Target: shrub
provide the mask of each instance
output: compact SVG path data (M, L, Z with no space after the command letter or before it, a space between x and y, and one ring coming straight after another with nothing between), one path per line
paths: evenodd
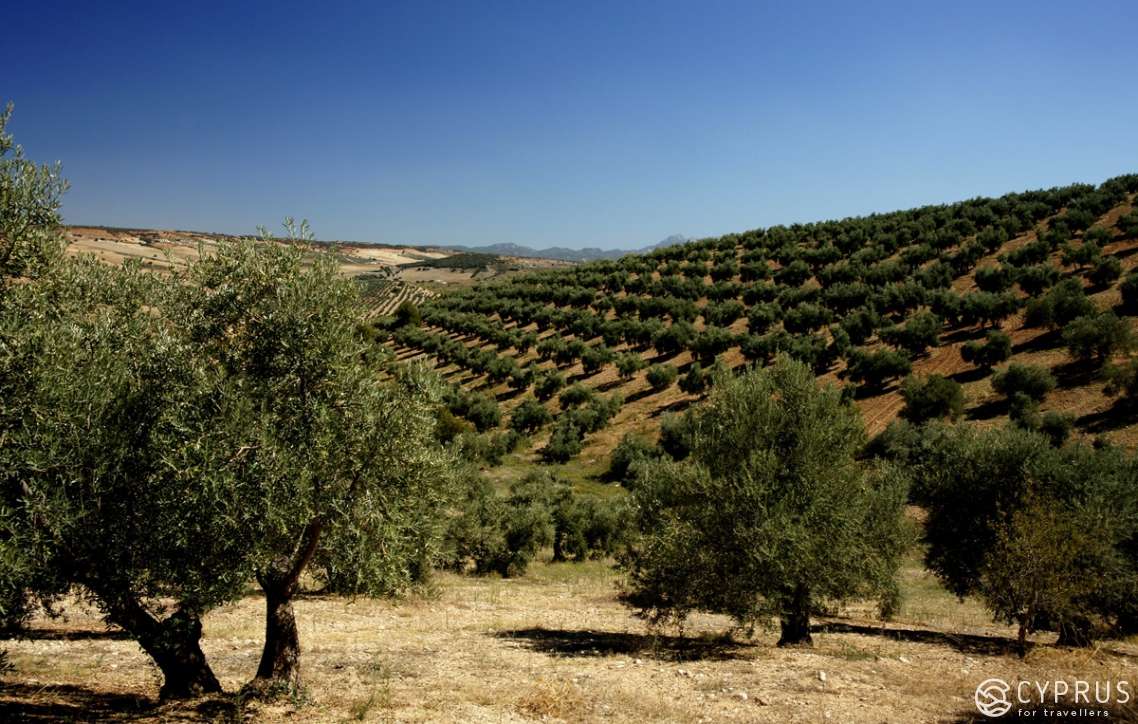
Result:
M625 483L631 480L634 467L639 463L660 457L662 451L657 447L641 437L629 433L624 435L610 455L609 467L606 476L609 480Z
M563 463L567 462L581 451L583 444L584 431L572 416L565 416L558 419L553 428L550 439L546 446L541 449L540 453L543 460L550 463Z
M678 375L677 369L674 366L665 364L657 364L648 368L646 378L652 389L658 391L665 389L670 386L675 382Z
M616 356L615 364L621 379L629 379L639 371L644 368L645 363L642 357L638 354L632 352L628 352Z
M511 416L510 423L511 429L522 434L531 434L547 424L552 420L552 415L543 404L533 397L527 397L514 410Z
M700 394L707 388L709 381L709 373L704 371L699 361L696 361L691 364L688 371L679 381L679 388L684 392L688 394Z
M1138 312L1138 273L1131 272L1126 277L1119 286L1122 299L1122 308L1126 313L1131 314Z
M911 361L902 353L887 349L871 351L860 348L856 348L850 351L847 373L851 380L876 388L882 387L887 381L905 376L911 372Z
M1062 446L1070 436L1074 425L1075 419L1074 415L1057 411L1048 411L1042 415L1038 431L1047 436L1053 446L1058 447Z
M594 398L595 394L591 389L580 383L576 383L561 392L559 399L560 404L563 410L568 409L582 405Z
M610 349L603 345L590 347L582 354L581 359L584 371L589 374L594 374L607 364L613 361L614 355Z
M1087 276L1092 283L1098 286L1105 286L1116 280L1121 276L1122 268L1121 263L1117 257L1111 256L1100 259Z
M782 311L778 304L774 302L756 304L749 309L747 314L749 330L755 334L763 334L770 329L771 326L781 318Z
M402 301L395 311L394 315L396 327L401 327L412 326L417 327L421 325L422 319L421 314L417 306L412 301Z
M554 529L552 507L557 490L557 482L539 473L532 473L515 485L507 499L495 494L489 482L479 476L469 483L469 487L460 503L461 514L452 518L446 531L444 565L461 572L473 563L475 574L497 573L504 577L522 575L539 550L553 542Z
M984 342L972 340L964 344L961 349L961 355L964 360L986 370L1010 358L1012 349L1011 337L1005 333L998 331L989 331Z
M1120 218L1118 222L1118 227L1125 237L1133 237L1138 236L1138 210L1133 210Z
M671 414L665 415L661 423L659 438L659 447L675 461L680 461L687 457L690 452L693 443L692 436L692 419L689 411L682 414Z
M903 382L901 392L906 405L901 414L905 419L918 424L932 419L945 418L956 420L963 411L964 399L962 388L960 384L941 375L934 374L923 378L910 375Z
M534 392L538 399L543 400L547 400L551 398L560 390L565 386L565 378L563 374L555 370L548 370L540 374L535 383Z
M1063 643L1088 643L1097 628L1109 628L1134 611L1133 595L1126 592L1136 583L1134 557L1125 549L1135 534L1138 493L1129 463L1114 449L1092 450L1079 445L1056 449L1045 436L1012 428L981 430L959 426L943 435L939 445L925 449L924 455L911 466L913 475L929 481L926 564L955 595L980 595L998 620L1019 625L1021 644L1028 633L1040 627L1058 631Z
M1025 326L1060 328L1077 318L1094 314L1096 310L1093 302L1087 296L1079 279L1066 279L1055 286L1042 297L1031 300L1028 304L1025 317Z
M1046 368L1013 362L1005 371L995 373L992 378L992 386L995 391L1010 398L1019 392L1034 401L1040 401L1051 391L1055 388L1055 379Z
M912 317L903 325L898 325L881 331L880 335L883 341L906 350L912 355L916 356L923 355L929 347L938 345L940 331L943 326L943 320L938 316L930 312L920 312Z
M1129 322L1119 317L1112 312L1105 312L1092 316L1080 317L1067 324L1063 329L1062 335L1064 343L1072 357L1086 361L1093 361L1096 367L1102 367L1113 354L1130 349L1132 342L1132 335Z
M1002 265L981 267L975 270L974 277L977 287L983 291L996 293L1005 291L1010 288L1014 280L1011 268Z
M692 415L694 448L686 462L649 462L639 469L634 496L644 539L632 548L626 562L630 591L625 600L654 621L681 621L694 610L722 612L749 627L773 614L781 620L780 645L810 644L809 618L822 601L835 602L852 597L877 596L886 612L896 604L895 573L906 542L902 512L906 492L899 475L873 475L853 458L865 440L860 415L833 386L819 387L810 368L783 357L770 368L750 371L715 388L709 401Z

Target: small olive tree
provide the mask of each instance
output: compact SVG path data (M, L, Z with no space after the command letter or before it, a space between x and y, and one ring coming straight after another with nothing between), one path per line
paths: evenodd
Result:
M896 602L894 575L907 538L901 514L907 491L899 475L876 475L854 459L865 440L860 416L833 386L819 387L809 367L781 356L773 366L724 380L691 416L691 453L683 462L648 460L638 465L634 496L644 536L627 557L630 589L626 600L655 622L681 621L694 609L728 613L742 625L752 626L771 614L781 619L780 645L810 644L809 617L824 604L866 594L879 596L887 613Z

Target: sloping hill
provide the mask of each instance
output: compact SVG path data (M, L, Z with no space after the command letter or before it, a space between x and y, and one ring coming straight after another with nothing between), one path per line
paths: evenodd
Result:
M580 382L600 395L621 394L621 406L606 428L587 436L580 462L602 459L627 431L654 435L666 413L681 410L700 397L671 384L651 386L641 365L670 365L684 378L698 361L704 370L716 359L731 369L764 361L783 351L814 366L820 377L851 386L871 434L882 430L904 407L899 384L909 366L915 375L941 374L963 385L966 419L992 425L1008 418L1006 398L992 389L992 371L965 361L962 353L967 343L981 344L993 330L1011 336L1011 362L1044 367L1058 380L1055 389L1044 396L1039 410L1072 414L1077 434L1104 437L1132 448L1138 445L1138 419L1131 406L1105 393L1104 375L1096 362L1075 359L1063 344L1062 328L1070 319L1040 317L1064 292L1087 297L1098 311L1113 310L1131 327L1135 310L1122 303L1125 280L1138 263L1138 214L1135 210L1138 174L1113 179L1098 186L1080 185L834 221L748 231L564 270L521 275L444 295L424 306L424 327L399 329L391 339L399 360L430 358L445 378L464 389L493 395L508 413L552 375L560 374L568 384ZM551 397L542 403L558 418L570 408ZM549 435L548 427L534 435L535 451ZM1127 356L1119 352L1106 361L1121 365Z

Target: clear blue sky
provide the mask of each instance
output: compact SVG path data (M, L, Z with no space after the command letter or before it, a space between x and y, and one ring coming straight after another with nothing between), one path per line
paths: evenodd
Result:
M0 16L0 96L18 104L12 128L33 159L61 160L73 187L63 209L68 222L246 232L289 215L309 217L319 237L394 242L634 247L677 233L699 236L796 221L809 221L1104 178L1138 170L1138 2L761 3L757 2L569 2L247 3L66 3L7 1Z

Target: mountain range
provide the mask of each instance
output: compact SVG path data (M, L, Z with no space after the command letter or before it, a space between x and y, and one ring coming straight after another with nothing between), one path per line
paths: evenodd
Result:
M674 234L652 245L635 249L618 249L608 250L592 247L577 249L562 247L551 247L538 249L511 243L501 243L481 246L451 245L436 247L440 249L507 256L539 258L578 262L618 258L627 254L648 252L660 248L684 243L690 240L690 237Z

